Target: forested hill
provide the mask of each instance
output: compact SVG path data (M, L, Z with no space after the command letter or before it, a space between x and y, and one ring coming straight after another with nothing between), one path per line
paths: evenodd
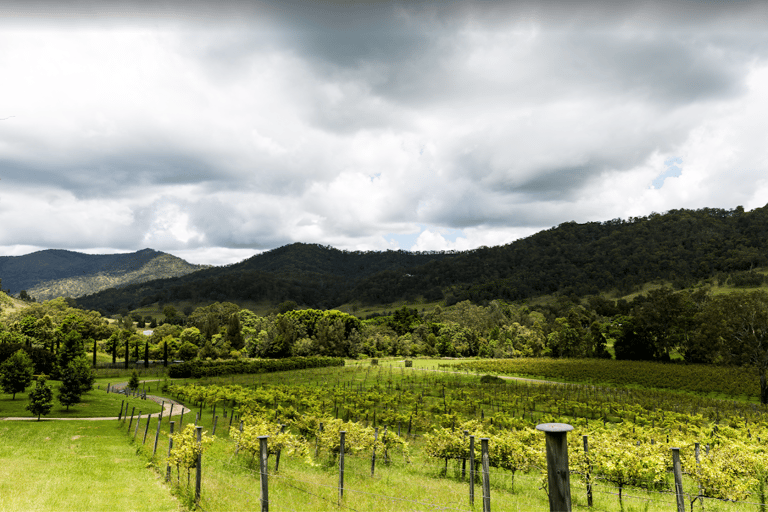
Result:
M44 250L21 256L0 256L0 279L2 279L2 288L16 294L23 290L40 301L61 296L75 297L122 285L156 279L162 277L180 276L208 267L201 265L194 265L174 256L150 249L145 249L134 253L95 255L63 250Z
M664 279L683 286L721 274L741 273L768 263L768 206L747 212L740 207L733 210L714 209L678 210L636 218L582 224L566 223L507 245L458 253L412 253L401 251L351 253L317 245L294 244L249 259L235 265L204 270L180 278L160 280L103 292L77 300L82 307L114 311L122 307L134 308L143 304L184 300L207 301L244 300L279 302L292 300L303 306L330 308L346 302L383 303L416 298L459 300L518 299L552 293L591 294L611 289L628 292L645 282Z

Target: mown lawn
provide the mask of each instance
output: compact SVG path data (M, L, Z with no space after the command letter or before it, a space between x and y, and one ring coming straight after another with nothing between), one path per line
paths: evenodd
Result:
M123 429L118 429L116 421L8 421L0 423L0 511L176 511L182 508L155 472L147 467L145 459L136 455L136 449L129 441Z

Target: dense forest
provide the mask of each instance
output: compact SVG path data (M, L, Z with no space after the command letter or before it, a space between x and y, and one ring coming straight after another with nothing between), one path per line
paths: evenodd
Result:
M448 305L465 300L480 303L498 299L512 301L550 294L585 296L612 290L620 294L632 293L649 281L666 280L679 290L701 281L711 280L751 283L763 277L749 271L768 262L768 206L747 212L739 207L731 210L717 209L679 210L628 219L580 224L569 222L506 245L457 253L392 251L380 252L348 252L316 245L294 244L255 256L238 264L199 271L179 278L165 279L109 290L77 299L80 306L111 314L123 308L131 309L156 302L165 303L189 300L202 302L251 300L279 303L291 300L304 307L327 309L346 303L377 304L421 298L431 301L445 300Z

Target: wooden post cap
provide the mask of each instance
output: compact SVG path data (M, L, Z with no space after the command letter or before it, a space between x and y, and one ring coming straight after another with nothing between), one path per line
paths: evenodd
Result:
M565 433L573 430L573 426L568 424L560 423L544 423L536 426L536 430L542 431L546 433Z

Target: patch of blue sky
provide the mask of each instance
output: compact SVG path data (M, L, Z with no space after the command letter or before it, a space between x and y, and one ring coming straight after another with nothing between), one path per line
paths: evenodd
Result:
M672 177L679 177L682 173L682 169L678 165L683 163L681 157L673 157L664 162L666 169L655 178L652 183L652 187L657 190L662 188L666 179Z
M428 230L438 234L445 240L454 244L459 237L465 237L464 232L460 229L456 229L437 227L433 227L421 224L418 224L419 230L412 233L389 233L385 235L385 239L392 245L393 249L400 249L409 251L413 250L419 237L424 231Z

